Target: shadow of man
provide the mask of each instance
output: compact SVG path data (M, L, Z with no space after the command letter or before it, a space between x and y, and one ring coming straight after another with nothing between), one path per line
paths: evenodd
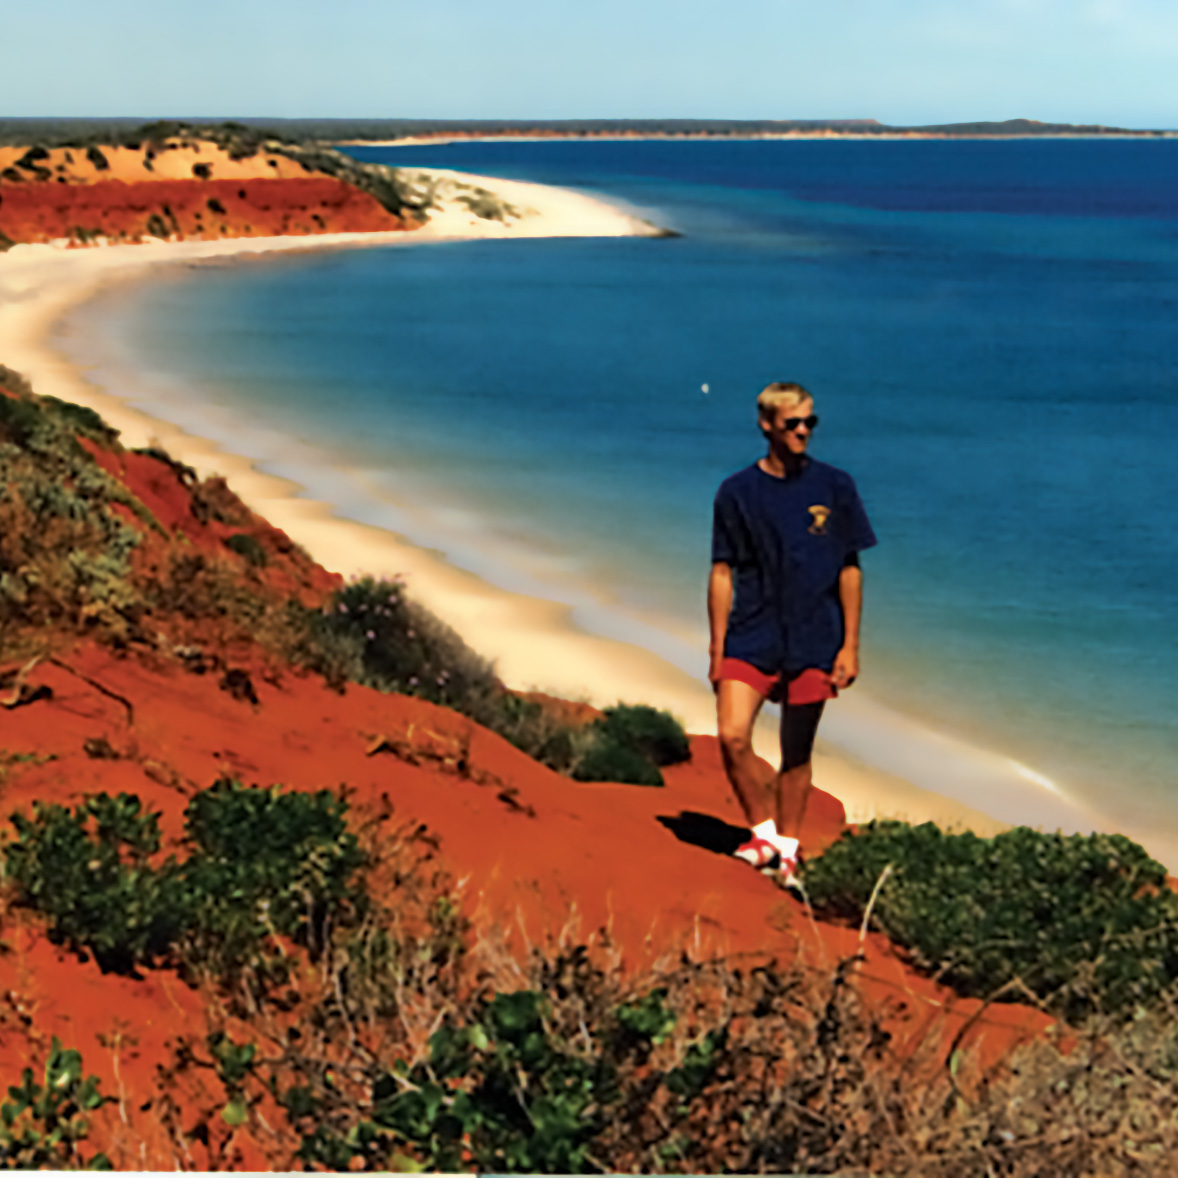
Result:
M691 811L681 811L677 816L659 815L656 819L682 842L702 848L715 854L728 857L732 856L736 849L749 839L750 833L748 826L734 825L708 814Z

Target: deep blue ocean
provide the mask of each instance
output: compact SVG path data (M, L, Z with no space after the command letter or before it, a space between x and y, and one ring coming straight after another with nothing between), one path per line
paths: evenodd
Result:
M515 142L353 150L363 160L450 168L576 187L622 201L681 238L499 241L334 252L198 269L110 294L75 315L98 371L135 370L154 411L226 440L356 517L389 525L502 583L577 603L582 625L642 641L702 675L712 494L724 476L762 454L753 398L768 380L798 380L813 391L822 420L811 452L853 473L881 543L866 556L865 665L857 693L1022 762L1131 829L1178 828L1178 592L1178 141L1021 141L997 142ZM826 736L871 761L870 741L834 725Z

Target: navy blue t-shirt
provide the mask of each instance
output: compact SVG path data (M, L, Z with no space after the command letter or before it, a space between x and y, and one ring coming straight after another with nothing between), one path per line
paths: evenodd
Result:
M796 477L778 478L753 465L724 480L715 498L712 560L732 567L735 593L726 634L724 656L747 661L762 671L791 678L810 667L829 671L844 639L843 615L838 595L838 578L848 555L878 543L851 477L840 469L810 458Z

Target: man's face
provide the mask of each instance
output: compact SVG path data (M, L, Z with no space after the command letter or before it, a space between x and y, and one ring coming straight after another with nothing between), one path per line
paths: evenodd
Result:
M806 422L814 413L812 400L806 400L789 407L778 407L771 422L762 421L761 426L771 444L797 455L805 454L811 435L811 428Z

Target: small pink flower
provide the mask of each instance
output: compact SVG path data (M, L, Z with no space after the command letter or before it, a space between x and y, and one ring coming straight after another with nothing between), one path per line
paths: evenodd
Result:
M408 681L409 685L413 686L417 686L419 681L417 677L413 675Z
M375 639L375 635L374 631L369 630L366 635L368 640L371 641Z

